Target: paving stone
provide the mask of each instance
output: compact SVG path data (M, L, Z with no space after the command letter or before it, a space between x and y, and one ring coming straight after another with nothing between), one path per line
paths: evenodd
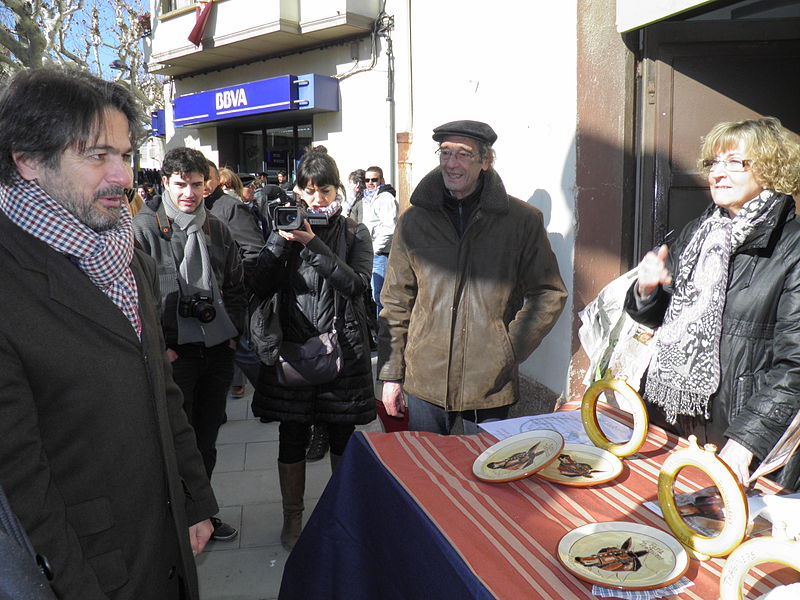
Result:
M270 600L277 599L283 570L288 555L279 544L253 548L245 548L235 551L204 553L197 559L200 589L200 597L204 600Z
M242 443L230 444L217 443L217 461L214 470L214 474L218 473L232 471L241 471L245 469L245 458L246 444Z

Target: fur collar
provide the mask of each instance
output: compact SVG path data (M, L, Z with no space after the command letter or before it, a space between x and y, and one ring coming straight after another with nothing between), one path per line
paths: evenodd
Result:
M411 205L431 210L440 210L444 202L445 189L440 167L436 167L421 180L412 194L410 201ZM501 179L495 169L491 168L483 173L483 188L478 205L482 211L493 213L506 213L509 209L509 199Z

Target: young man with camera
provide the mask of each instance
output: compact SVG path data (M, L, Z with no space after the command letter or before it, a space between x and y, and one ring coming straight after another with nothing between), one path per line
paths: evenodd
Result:
M208 161L199 150L182 147L167 152L162 165L164 193L142 208L133 221L134 234L139 244L157 263L161 296L162 326L175 381L183 392L185 410L194 430L207 474L210 479L216 462L216 442L218 431L224 420L227 396L233 376L233 364L236 341L243 328L247 302L239 250L227 225L206 211L203 200L205 184L209 173ZM214 517L212 539L223 541L235 539L238 531Z

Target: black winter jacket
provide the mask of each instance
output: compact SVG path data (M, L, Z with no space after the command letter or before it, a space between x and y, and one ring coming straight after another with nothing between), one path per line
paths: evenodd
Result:
M328 384L305 388L282 388L277 381L274 367L262 366L258 385L253 398L252 408L255 415L272 419L306 422L319 421L347 424L365 424L375 419L375 401L366 315L363 296L370 280L373 254L370 236L365 226L336 214L327 227L314 227L315 238L305 247L295 242L288 242L274 232L270 236L257 264L253 288L260 298L269 298L276 292L281 293L280 316L283 338L288 341L301 342L316 334L332 330L334 314L334 290L338 291L338 338L343 351L344 365L337 379Z
M265 243L258 222L254 217L247 205L222 191L220 185L211 194L204 199L205 207L209 212L228 226L241 251L241 260L244 270L244 280L247 287L251 288L251 282L259 254Z
M774 446L800 408L800 225L794 213L795 205L791 196L781 196L774 201L781 206L752 232L731 258L720 345L721 381L716 393L710 399L711 420L695 419L690 427L679 418L677 432L681 435L695 434L701 442L711 442L721 448L727 438L737 441L754 454L753 469ZM635 320L654 328L661 325L671 297L671 289L662 287L638 311L632 286L626 299L626 310ZM675 263L699 225L710 213L710 208L702 216L688 224L669 251L668 270L676 273ZM775 473L775 480L785 487L795 489L800 471L800 455L795 455L787 467Z

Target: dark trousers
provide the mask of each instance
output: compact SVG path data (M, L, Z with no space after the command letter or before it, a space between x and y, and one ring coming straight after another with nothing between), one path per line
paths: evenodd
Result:
M254 388L257 384L261 362L256 354L251 341L248 335L242 335L239 340L235 353L235 364ZM243 385L243 380L241 383L237 382L237 385Z
M493 408L463 411L448 411L438 406L420 399L414 395L406 394L409 418L408 431L421 431L449 435L458 417L462 417L464 434L476 434L481 432L478 427L479 423L503 420L507 418L511 405Z
M174 381L181 389L184 399L184 409L194 430L207 474L210 479L216 462L216 442L218 431L224 420L228 392L233 376L234 351L227 342L210 348L194 345L186 345L174 347L179 357L172 363Z
M279 426L279 453L278 460L285 464L291 464L299 462L305 459L307 447L310 439L311 423L304 423L292 421L282 421ZM355 429L354 425L325 422L329 435L330 453L341 456L349 439Z

